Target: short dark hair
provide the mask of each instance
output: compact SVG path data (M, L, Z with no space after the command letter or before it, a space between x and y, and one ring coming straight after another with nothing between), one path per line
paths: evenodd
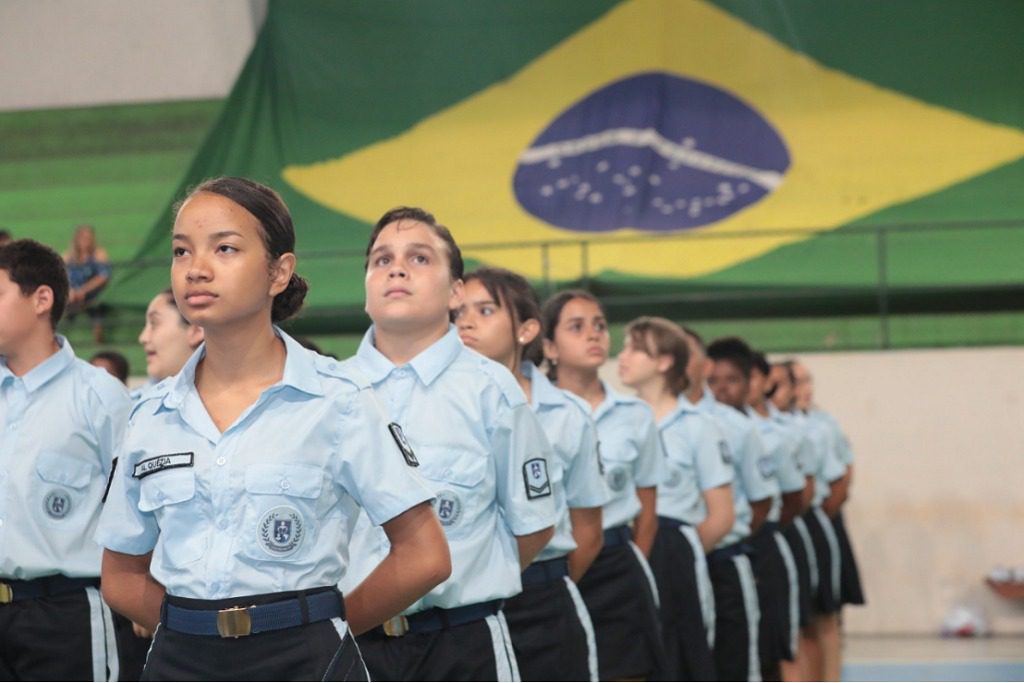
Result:
M31 239L19 239L0 247L0 270L7 271L9 279L16 284L24 296L29 296L42 286L47 286L53 291L53 305L50 311L50 322L55 331L63 315L68 300L69 290L69 281L67 271L62 257L51 248Z
M677 396L683 393L689 386L689 380L686 373L686 368L689 361L689 348L684 331L678 324L661 317L641 316L627 324L625 332L635 348L643 349L652 357L667 355L672 358L673 364L665 373L665 380L673 394Z
M543 325L539 301L533 289L524 277L507 269L492 267L482 267L465 276L466 283L476 280L480 282L489 294L499 306L509 311L512 325L511 332L514 336L517 327L528 320L535 319L542 327L541 333L529 344L523 348L521 357L539 366L543 359L542 343Z
M126 385L129 375L129 363L126 357L117 351L109 350L105 350L95 353L90 359L90 364L99 359L104 360L110 363L114 370L114 376Z
M448 250L448 257L451 280L461 280L464 275L464 264L461 251L449 229L437 221L433 214L419 207L400 206L387 211L377 222L371 232L366 248L364 264L364 270L368 269L370 252L381 231L388 225L397 221L406 220L418 222L427 226L445 243Z
M286 253L295 253L295 234L293 221L287 206L279 194L269 187L247 178L224 176L206 180L194 188L183 201L175 206L176 215L188 199L200 193L211 193L227 198L243 208L256 218L261 227L261 236L270 260L274 260ZM294 272L285 290L274 297L271 316L273 322L283 321L296 314L301 308L308 289L308 282Z
M753 365L753 351L745 341L738 337L725 337L714 340L707 348L707 356L714 361L727 361L734 364L745 378L749 379Z
M771 366L763 352L754 350L752 355L753 367L759 370L762 374L766 376L770 375Z
M0 244L10 241L12 237L11 233L5 228L0 228Z

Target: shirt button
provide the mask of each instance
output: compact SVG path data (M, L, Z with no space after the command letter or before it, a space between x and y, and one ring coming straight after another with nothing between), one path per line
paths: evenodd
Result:
M280 486L282 490L288 490L290 487L290 482L288 479L284 479L280 482Z
M218 527L223 530L227 529L229 525L229 524L227 519L223 519L218 522Z
M4 523L4 521L1 517L0 519L0 527L2 527Z
M226 463L226 459L222 456L217 458L216 463L218 466L222 466Z

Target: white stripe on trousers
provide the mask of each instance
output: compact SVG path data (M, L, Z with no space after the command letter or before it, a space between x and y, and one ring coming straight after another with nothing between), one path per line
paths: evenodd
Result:
M743 554L733 556L732 560L739 576L748 627L748 681L757 682L762 681L759 657L759 637L760 613L759 602L755 579L749 557Z
M787 541L782 534L777 531L774 534L775 541L784 562L788 578L789 592L788 604L790 621L789 640L790 654L795 657L797 649L797 641L799 626L799 588L797 568L792 551Z
M825 512L820 508L812 508L821 526L829 547L829 551L831 560L831 584L833 597L837 606L840 604L841 598L840 592L841 554L838 539L833 524Z
M360 661L365 673L367 682L372 680L364 661L356 639L351 636L347 623L339 617L335 617L330 620L340 638L339 651L346 638L351 638L352 643L359 655Z
M660 596L653 573L647 560L643 553L635 543L630 540L629 544L642 568L645 575L646 575L656 608L660 609Z
M497 681L510 681L517 682L521 680L520 675L507 624L503 612L499 610L496 615L486 616L486 622L490 631L496 667L496 675Z
M598 681L598 662L595 632L589 612L575 582L567 576L563 578L574 605L578 619L585 633L588 651L588 669L590 677L590 681L594 682Z
M689 525L680 525L679 530L691 546L694 556L694 567L702 616L705 628L709 649L714 649L716 617L713 588L708 569L706 553L695 528Z
M90 615L90 630L92 650L92 681L119 681L119 661L116 640L111 612L101 597L98 590L93 587L86 587L85 590L89 605Z
M799 534L804 546L808 564L810 577L810 591L812 595L816 593L819 585L819 577L815 547L809 533L806 523L800 516L794 518L793 523Z

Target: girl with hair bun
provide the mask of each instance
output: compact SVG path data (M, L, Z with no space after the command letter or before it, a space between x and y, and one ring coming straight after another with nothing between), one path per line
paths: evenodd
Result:
M288 209L275 191L249 179L224 177L203 182L178 206L172 237L171 287L183 317L204 330L206 338L178 374L147 389L134 407L96 536L104 550L102 592L110 606L155 633L143 680L368 680L354 635L399 612L448 576L449 556L443 533L429 503L432 495L410 467L369 396L332 360L309 352L275 325L299 311L308 286L295 272L294 230ZM360 507L389 536L390 552L372 573L343 599L336 586L346 572L351 531Z

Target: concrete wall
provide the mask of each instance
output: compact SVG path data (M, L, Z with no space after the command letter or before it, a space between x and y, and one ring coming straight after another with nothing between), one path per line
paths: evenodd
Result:
M957 602L981 607L995 633L1024 635L1024 603L1011 604L992 594L982 581L994 564L1024 565L1024 347L890 352L806 354L800 356L814 375L817 401L839 419L850 436L857 458L852 496L845 514L859 561L869 605L844 610L844 622L848 633L883 634L936 634L948 609ZM613 365L605 369L607 379L617 381Z
M99 104L222 97L228 92L252 46L265 9L265 0L131 0L3 0L0 4L0 110L85 106Z

